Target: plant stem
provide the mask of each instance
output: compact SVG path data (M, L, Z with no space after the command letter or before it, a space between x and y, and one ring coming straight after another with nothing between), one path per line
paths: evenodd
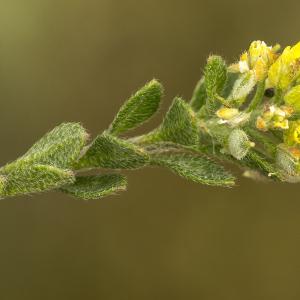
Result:
M271 159L275 157L274 156L276 152L276 145L274 141L268 136L267 135L260 132L255 129L248 127L250 128L244 129L249 136L254 140L260 143L264 148L264 149L270 157Z
M282 99L283 93L281 89L276 89L276 91L274 99L274 103L279 105L280 104Z
M263 80L258 83L255 95L251 101L251 102L248 107L247 112L250 112L254 110L258 107L262 100L264 96L265 86L265 81Z

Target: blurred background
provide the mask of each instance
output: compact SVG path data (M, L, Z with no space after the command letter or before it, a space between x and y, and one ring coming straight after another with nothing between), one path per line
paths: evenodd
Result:
M165 299L240 300L279 299L291 300L300 298L300 212L299 185L285 184L263 184L240 178L237 187L230 189L206 187L185 181L166 170L156 168L128 172L130 186L126 193L96 201L84 202L55 192L29 197L12 198L0 201L0 299L4 300L133 299ZM130 94L154 77L160 79L166 90L162 112L142 129L147 130L157 125L174 96L179 95L188 100L210 53L222 54L228 61L234 61L252 40L260 39L272 44L290 45L300 40L299 17L300 2L288 0L282 2L254 0L250 1L178 0L97 0L0 0L0 113L1 165L23 154L44 133L64 121L80 121L94 136L107 127L122 103Z

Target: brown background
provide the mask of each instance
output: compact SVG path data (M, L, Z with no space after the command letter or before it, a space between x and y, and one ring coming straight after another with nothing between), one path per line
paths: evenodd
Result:
M128 192L98 201L83 202L58 193L53 193L2 200L0 204L0 300L73 299L198 299L207 300L300 299L300 212L299 185L255 183L241 178L236 188L228 189L207 187L184 181L166 170L147 169L128 173L130 182ZM0 0L0 113L1 165L16 158L44 133L63 121L79 121L94 135L106 128L124 99L151 78L160 78L166 89L164 112L176 94L188 99L209 53L220 53L228 60L233 61L252 39L262 39L269 43L293 44L300 39L299 15L300 1L208 1L84 0ZM158 125L162 113L144 128Z

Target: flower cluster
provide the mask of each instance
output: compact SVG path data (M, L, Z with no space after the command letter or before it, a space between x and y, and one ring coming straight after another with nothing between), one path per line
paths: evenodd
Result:
M279 54L280 45L268 46L264 41L253 41L248 49L240 57L239 61L229 66L227 72L236 76L231 85L229 94L223 99L221 107L215 113L218 119L218 124L225 124L227 128L238 127L234 134L228 132L226 139L220 142L223 152L228 153L240 160L246 157L245 153L253 148L261 158L275 168L276 172L281 180L296 181L300 178L300 42L293 46L288 46ZM243 155L236 154L238 148L243 149ZM251 144L246 137L246 132L248 137L256 143ZM241 145L241 140L246 142Z
M240 59L238 63L231 66L231 70L243 73L249 73L253 75L257 81L261 81L265 79L267 75L268 71L270 67L275 61L278 56L276 52L280 49L280 45L276 45L273 47L268 47L265 42L261 41L255 41L251 43L248 51L244 52L240 57Z

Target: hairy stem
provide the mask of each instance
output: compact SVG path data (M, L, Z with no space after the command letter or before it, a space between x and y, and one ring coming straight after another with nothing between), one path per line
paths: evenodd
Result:
M262 101L264 96L265 86L265 81L260 81L257 86L256 91L256 92L248 107L247 112L250 112L254 110L259 106Z

